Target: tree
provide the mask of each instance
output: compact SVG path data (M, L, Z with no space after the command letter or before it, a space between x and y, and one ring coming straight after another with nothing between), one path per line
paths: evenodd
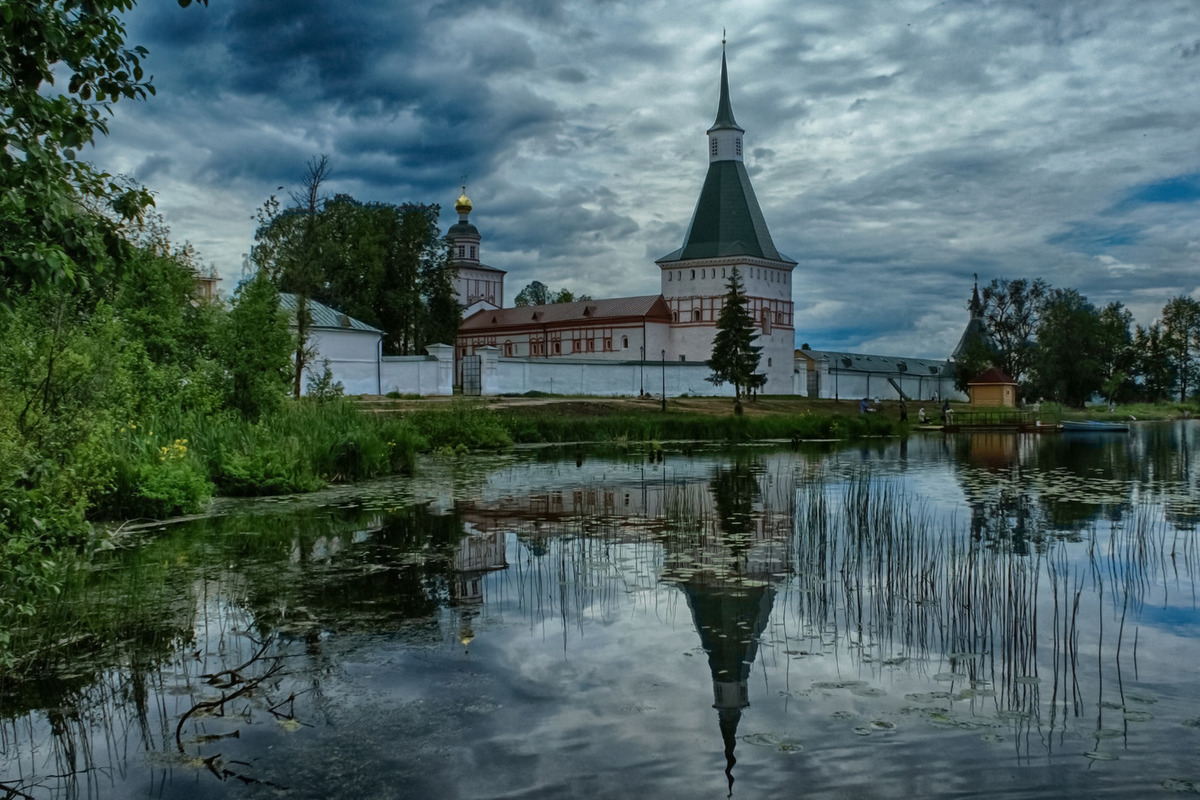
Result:
M1132 376L1135 370L1134 366L1135 354L1131 330L1133 322L1132 314L1118 302L1112 302L1099 313L1098 353L1103 381L1101 392L1111 402L1128 399L1133 391Z
M981 293L984 307L983 316L988 333L996 348L994 364L1018 383L1028 367L1034 346L1033 334L1037 330L1040 307L1049 292L1049 286L1041 278L1031 281L1020 279L995 279Z
M226 375L226 404L248 419L256 420L266 413L279 407L285 397L293 376L291 361L294 340L289 331L287 314L280 308L278 292L266 272L259 271L239 285L221 337L220 356Z
M1082 407L1089 398L1100 390L1106 379L1102 354L1102 325L1100 315L1084 297L1074 290L1055 289L1051 291L1043 305L1037 332L1037 342L1030 359L1033 384L1038 393L1075 407Z
M449 249L438 229L439 205L364 203L344 193L326 199L313 190L312 178L326 179L328 171L322 159L314 157L301 191L293 193L293 205L282 212L274 196L264 205L252 255L257 267L267 271L280 290L317 300L383 330L383 353L402 356L417 353L433 341L453 342L461 316L454 292L455 269L449 259Z
M142 99L155 92L140 63L148 52L142 47L127 48L121 14L134 6L134 0L5 0L0 18L0 192L0 303L7 304L14 295L42 286L67 285L85 288L120 261L129 244L120 234L118 220L135 218L153 202L149 192L102 172L78 157L81 149L106 133L111 104L123 99ZM68 79L62 90L50 90L57 76ZM181 6L191 5L191 0L179 0Z
M995 357L995 352L987 342L981 339L974 339L969 341L964 352L960 354L955 362L955 385L958 390L966 393L970 382L983 373L992 364Z
M718 386L728 382L733 383L735 390L735 414L743 414L741 399L743 390L757 388L765 384L765 376L757 373L761 348L753 345L758 336L754 331L754 322L749 310L739 271L735 266L727 282L727 292L717 319L712 356L708 364L713 374L706 379Z
M557 293L550 291L546 285L539 281L534 280L519 292L514 301L514 306L521 307L588 301L592 299L591 295L582 294L577 296L568 289L562 288Z
M1172 373L1170 356L1164 343L1160 324L1157 322L1145 328L1136 326L1133 342L1134 358L1134 371L1146 400L1157 402L1166 398L1170 392Z
M1197 372L1200 367L1200 301L1181 295L1168 301L1162 310L1162 332L1163 344L1169 356L1179 392L1179 402L1186 402L1191 387L1195 385Z
M312 323L309 301L325 284L326 266L323 262L330 245L324 234L322 185L328 178L330 171L328 156L320 155L311 157L299 189L291 193L292 205L283 211L273 195L259 211L259 226L250 255L260 270L264 271L281 290L294 294L296 302L295 317L296 332L293 359L292 391L294 397L301 397L303 378L312 356L310 343Z

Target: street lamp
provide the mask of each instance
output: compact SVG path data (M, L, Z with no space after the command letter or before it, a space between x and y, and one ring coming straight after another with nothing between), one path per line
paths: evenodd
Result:
M645 347L644 344L639 347L640 375L640 384L639 397L644 396L644 374L645 352Z
M662 351L662 373L663 383L662 402L661 407L663 412L665 412L667 407L665 383L665 348Z

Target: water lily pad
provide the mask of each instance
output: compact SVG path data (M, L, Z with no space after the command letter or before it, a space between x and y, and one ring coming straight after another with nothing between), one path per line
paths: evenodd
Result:
M831 720L839 721L843 721L858 718L858 713L851 711L840 710L832 712L829 716Z
M1141 722L1150 721L1154 716L1148 712L1139 710L1126 710L1123 715L1124 719L1128 721Z
M1165 790L1178 793L1200 793L1197 788L1196 784L1191 781L1175 778L1169 778L1160 782L1160 786Z
M950 682L969 679L966 674L953 672L943 672L934 675L934 680L942 682Z
M277 722L281 729L289 733L295 732L303 726L298 720L291 718L286 719L278 719Z
M870 736L872 732L871 728L862 726L853 728L853 733L859 736Z
M1181 723L1185 726L1193 728L1200 729L1200 718L1192 718L1185 720Z
M1004 743L1008 738L1002 734L996 733L981 734L980 739L985 742L995 744Z
M1087 758L1097 761L1113 761L1118 760L1117 756L1114 754L1098 751L1088 751L1082 754Z
M871 721L870 726L872 730L881 731L892 731L897 728L896 724L887 720L878 719Z
M740 740L750 745L775 749L781 752L790 753L797 753L803 750L802 744L798 740L776 733L760 732L743 735Z
M874 697L882 696L886 695L886 691L879 687L865 686L855 686L850 689L851 693L859 696Z

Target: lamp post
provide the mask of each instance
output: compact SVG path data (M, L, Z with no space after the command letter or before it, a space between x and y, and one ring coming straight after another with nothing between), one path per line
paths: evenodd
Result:
M644 375L645 353L645 347L644 344L639 347L640 377L639 396L644 396Z
M664 413L667 407L665 384L665 349L662 349L662 371L663 387L661 408Z

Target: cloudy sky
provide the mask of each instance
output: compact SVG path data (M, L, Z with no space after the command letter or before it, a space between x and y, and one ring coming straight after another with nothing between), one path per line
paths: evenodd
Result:
M208 8L146 0L126 17L130 42L147 46L158 95L145 103L121 103L94 160L149 185L177 240L190 240L233 289L252 241L255 209L279 187L295 187L314 153L331 157L330 190L372 201L441 203L443 228L456 220L452 207L465 174L487 263L507 270L506 302L532 279L600 297L657 293L656 259L680 246L707 167L705 131L716 114L722 30L726 28L733 109L746 134L746 163L777 247L795 261L797 345L927 357L947 356L964 328L973 272L985 283L994 278L1043 277L1055 286L1077 289L1098 305L1120 300L1145 324L1176 294L1200 295L1200 8L1194 0L858 0L699 2L672 0L433 0L429 2L211 0Z

